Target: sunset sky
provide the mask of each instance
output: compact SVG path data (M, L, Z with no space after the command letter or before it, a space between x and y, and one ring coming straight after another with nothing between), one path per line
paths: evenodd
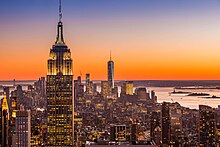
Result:
M83 75L83 80L86 73L91 73L92 79L99 80L107 79L107 62L109 59L109 52L112 51L112 57L115 63L115 80L143 80L145 79L164 80L211 79L220 79L220 0L63 0L63 14L64 34L65 42L71 50L74 63L74 71L75 79L81 72ZM49 51L55 41L58 16L58 0L2 0L0 6L0 39L1 43L0 48L0 80L23 79L35 79L46 75L47 67L47 60L49 56Z

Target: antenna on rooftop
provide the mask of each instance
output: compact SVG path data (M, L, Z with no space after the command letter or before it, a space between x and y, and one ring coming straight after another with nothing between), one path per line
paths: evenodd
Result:
M61 22L62 16L62 9L61 0L59 0L59 22Z

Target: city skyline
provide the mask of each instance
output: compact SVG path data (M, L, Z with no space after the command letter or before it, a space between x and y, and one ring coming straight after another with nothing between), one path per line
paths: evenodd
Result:
M82 74L91 73L92 79L99 80L107 79L106 74L106 63L109 57L109 49L112 49L112 57L115 63L115 80L140 80L144 79L185 80L193 80L220 79L220 69L218 69L218 55L220 48L219 42L220 10L220 1L197 0L192 2L188 0L179 2L172 0L154 2L141 0L135 2L131 0L111 1L74 1L66 0L63 5L64 9L64 23L65 27L64 31L66 42L74 53L72 57L75 62L73 72L75 76ZM53 44L57 19L57 2L38 0L31 1L24 0L17 2L16 1L10 2L4 1L0 7L0 18L3 20L0 26L2 45L0 51L2 63L8 64L1 64L0 80L23 79L37 79L38 77L46 75L46 61L48 53L48 49Z
M11 12L5 14L13 17L3 17L2 30L0 38L4 42L1 48L9 48L0 51L2 59L1 79L13 76L9 81L0 80L0 147L40 146L45 147L67 146L76 147L92 147L145 146L156 147L160 146L167 147L208 146L220 146L220 80L203 80L207 78L219 78L218 65L218 36L209 36L218 34L218 15L214 15L220 5L220 0L210 4L205 0L196 0L192 2L188 0L177 2L173 0L161 1L163 0L154 1L138 0L137 4L132 0L109 1L101 0L70 1L66 0L63 7L62 0L58 0L57 6L53 7L52 1L34 0L30 2L23 0L6 10L0 8L0 12ZM54 18L49 16L53 8L57 10L56 29L51 26L55 25L50 23ZM44 49L50 41L48 33L54 35L53 40L45 53ZM105 60L106 45L109 52L109 58ZM37 80L18 80L24 76L26 79L33 78ZM23 13L30 18L22 19ZM48 58L44 61L44 54ZM50 31L52 27L55 34ZM161 78L172 80L159 80ZM46 73L40 68L45 68ZM4 6L10 3L4 2ZM76 16L73 12L79 12ZM184 80L192 78L195 80ZM4 53L8 53L7 58ZM173 80L179 78L183 80Z

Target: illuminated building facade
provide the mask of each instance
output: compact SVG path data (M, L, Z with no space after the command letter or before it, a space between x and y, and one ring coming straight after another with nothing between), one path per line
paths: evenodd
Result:
M19 147L30 147L31 130L31 123L30 114L30 110L26 110L22 109L20 111L19 109L16 113L15 125L16 127L16 146Z
M4 94L2 101L1 99L2 110L1 108L2 112L2 115L1 113L2 119L1 118L2 125L2 137L1 144L2 142L2 147L4 147L8 146L8 137L9 121L9 110L6 93L5 91Z
M126 95L133 95L133 81L127 81L123 83L121 89L121 97L125 96Z
M114 88L114 63L111 59L111 53L110 55L110 59L107 64L108 66L108 80L109 86L110 88Z
M174 146L182 146L183 141L182 126L182 108L180 104L178 103L171 103L169 106L170 110L171 124L171 130L170 134L171 132L170 139L170 144Z
M155 143L155 144L159 146L161 143L161 113L156 111L153 111L151 115L151 120L150 125L151 123L150 134L152 139Z
M0 100L0 140L2 140L2 104ZM2 147L2 143L0 143L0 147Z
M110 90L108 81L101 81L101 94L103 98L107 98L109 96Z
M166 146L166 145L170 145L170 139L171 127L171 123L170 112L169 103L165 102L163 102L162 105L162 111L161 109L162 115L162 144Z
M215 133L216 133L215 113L214 109L212 107L204 105L199 105L199 116L200 120L199 123L199 136L200 146L204 146L204 147L208 146L212 147L217 146L216 143Z
M47 97L47 106L48 116L47 120L48 128L48 132L47 136L48 136L47 146L73 146L73 112L74 114L73 105L73 84L72 65L72 61L70 49L67 46L64 41L63 34L63 25L61 21L61 3L60 5L60 19L58 23L57 30L57 37L55 43L50 50L50 57L48 61L48 67L46 87Z
M121 142L126 141L126 125L111 125L110 128L110 141L116 141Z
M17 105L17 97L13 96L10 98L11 107L10 105L10 114L9 129L9 140L8 138L9 142L9 146L10 145L14 146L16 143L16 138L15 140L16 134L16 130L15 121L16 117Z

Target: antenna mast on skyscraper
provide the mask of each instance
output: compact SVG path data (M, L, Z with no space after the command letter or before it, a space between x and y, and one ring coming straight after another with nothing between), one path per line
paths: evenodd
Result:
M62 10L61 7L62 9L61 4L61 0L59 0L59 22L61 22L62 16Z

